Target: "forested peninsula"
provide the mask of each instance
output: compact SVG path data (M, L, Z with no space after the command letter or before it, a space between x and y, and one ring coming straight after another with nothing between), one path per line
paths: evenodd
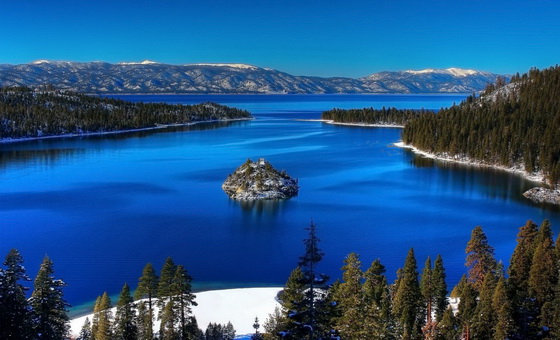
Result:
M479 164L492 165L508 169L517 170L543 178L550 186L558 186L560 182L560 144L557 139L560 128L560 67L556 66L544 70L532 69L526 74L513 76L507 85L504 78L499 78L495 84L489 84L479 97L473 94L460 104L434 112L425 110L402 110L394 108L342 110L336 109L324 112L321 118L338 123L355 124L404 125L402 136L403 143L423 152L445 159L465 161Z
M20 87L0 88L0 141L17 140L50 136L83 135L152 128L175 124L187 124L205 121L244 119L253 118L249 112L212 103L205 103L194 105L174 105L162 103L134 103L116 99L102 98L69 91L53 90L43 90Z

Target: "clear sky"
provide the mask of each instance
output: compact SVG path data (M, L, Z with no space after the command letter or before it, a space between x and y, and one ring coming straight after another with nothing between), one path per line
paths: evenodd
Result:
M440 1L362 0L63 0L0 0L0 63L19 64L41 59L76 61L104 61L111 62L152 60L172 64L203 63L244 63L273 68L296 75L339 76L358 77L385 70L461 67L500 73L526 72L532 67L542 68L560 64L560 1L556 0L444 0Z

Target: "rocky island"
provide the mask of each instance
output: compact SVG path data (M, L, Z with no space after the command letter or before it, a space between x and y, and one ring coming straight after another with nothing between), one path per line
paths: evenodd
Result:
M547 203L560 205L560 187L553 189L541 187L535 187L523 193L523 196L537 203Z
M230 198L238 200L261 200L284 199L290 198L297 195L299 189L297 179L292 178L284 171L279 171L273 168L272 165L263 158L258 159L255 163L249 159L231 174L227 178L223 184L222 188Z

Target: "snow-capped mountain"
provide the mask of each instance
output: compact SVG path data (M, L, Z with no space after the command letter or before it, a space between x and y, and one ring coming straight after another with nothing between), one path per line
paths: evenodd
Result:
M163 64L148 60L140 62L125 62L114 64L102 62L74 62L39 60L29 64L13 65L0 65L0 86L37 86L50 84L57 88L89 93L455 93L464 92L469 93L483 90L487 83L494 83L498 74L453 68L442 70L429 69L418 71L382 72L358 79L339 77L328 78L291 75L277 70L244 64L199 64L177 65Z

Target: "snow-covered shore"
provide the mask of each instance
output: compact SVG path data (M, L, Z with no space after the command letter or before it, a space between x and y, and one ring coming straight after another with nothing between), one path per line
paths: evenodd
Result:
M266 288L248 288L217 290L195 293L198 306L193 306L193 313L196 317L199 327L204 331L210 322L217 323L224 325L231 322L236 331L236 335L244 335L254 333L253 325L256 317L258 317L261 327L260 332L264 332L262 326L268 315L274 312L275 307L279 305L275 298L282 287L268 287ZM70 323L72 337L77 337L87 316L92 321L92 314L88 314L71 320ZM113 308L113 316L115 313L115 308ZM155 329L159 329L158 325Z
M520 175L527 179L531 181L538 182L545 185L545 179L543 173L528 173L521 167L523 166L508 167L486 163L470 159L466 157L453 157L449 156L430 153L420 150L414 146L405 144L401 141L392 144L397 147L409 149L415 153L419 154L427 158L430 158L438 160L453 162L461 164L492 168L510 172Z
M333 120L317 119L295 119L298 121L307 121L322 122L327 124L336 125L348 126L367 127L374 127L395 128L404 128L404 126L402 125L388 124L379 124L357 123L348 123L334 122Z
M191 126L196 124L205 123L230 122L248 120L252 120L255 118L236 118L234 119L212 120L198 121L180 124L163 124L155 126L142 128L110 131L96 132L78 133L55 135L44 136L36 137L14 138L6 138L0 139L0 144L4 144L22 142L36 140L63 138L86 137L93 136L97 136L118 134L164 129L172 127L178 127Z

